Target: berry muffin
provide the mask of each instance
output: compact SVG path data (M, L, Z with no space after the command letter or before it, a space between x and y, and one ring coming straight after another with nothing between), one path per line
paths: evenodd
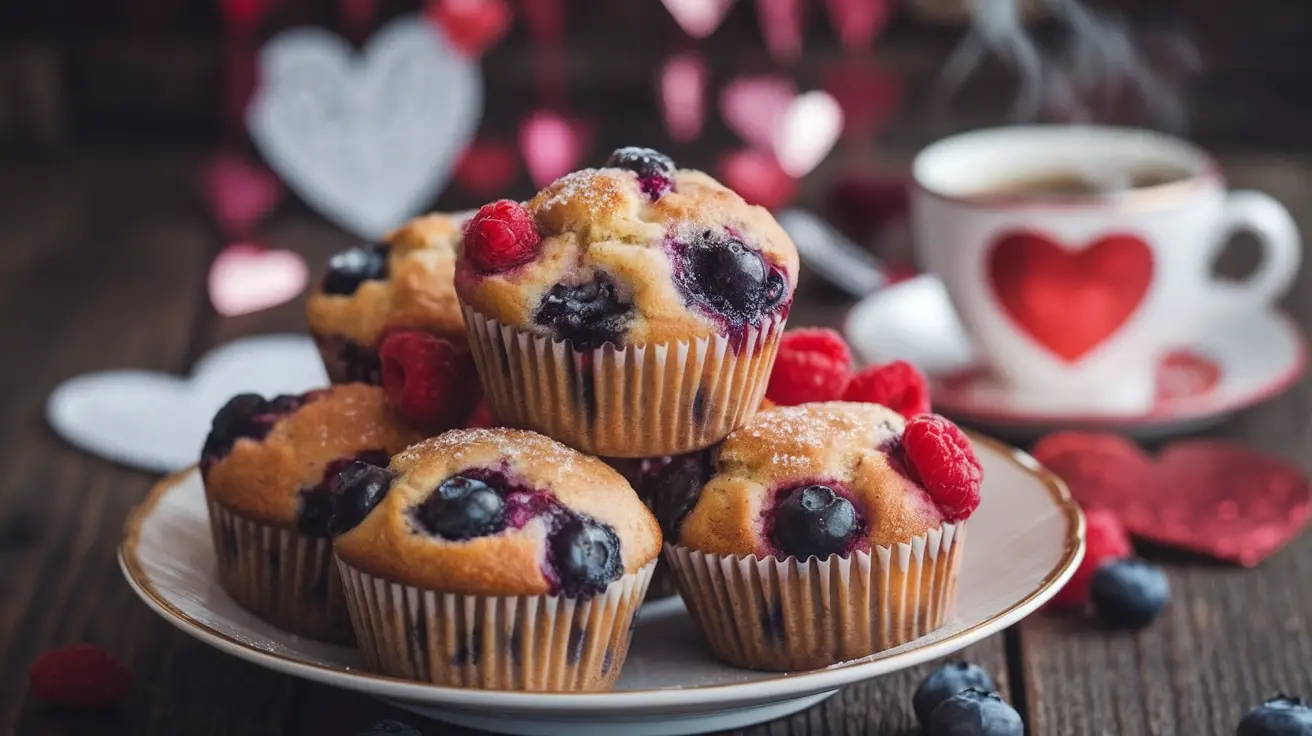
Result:
M397 328L418 328L465 350L466 340L463 318L453 291L453 273L463 216L435 213L415 219L389 235L383 243L358 246L332 256L320 285L307 299L307 320L332 384L353 381L380 384L379 348L386 333Z
M610 457L656 457L697 451L719 440L753 414L763 394L797 281L798 258L795 246L766 209L755 207L702 172L676 169L668 157L649 149L623 148L614 153L604 168L581 170L559 179L524 205L505 200L486 205L468 223L456 269L456 291L463 306L471 344L488 399L498 417L507 424L538 430L585 452Z
M982 470L968 439L957 427L938 415L923 414L908 420L883 406L832 401L763 411L719 445L700 491L668 491L665 552L680 592L717 657L736 666L779 671L812 669L862 657L910 641L942 625L954 600L966 521L978 504Z
M268 401L254 394L235 395L215 416L200 459L222 586L238 604L281 628L303 636L339 642L351 642L351 629L339 579L333 567L329 535L332 496L329 486L341 468L354 461L386 466L391 455L420 438L395 420L386 407L381 388L360 384L344 384L298 396L280 396Z
M450 686L508 690L591 691L611 689L626 657L635 615L643 599L660 550L661 536L657 523L622 476L602 462L529 430L503 429L457 429L422 442L397 455L387 469L356 463L341 471L337 488L340 500L334 548L365 663L384 674Z

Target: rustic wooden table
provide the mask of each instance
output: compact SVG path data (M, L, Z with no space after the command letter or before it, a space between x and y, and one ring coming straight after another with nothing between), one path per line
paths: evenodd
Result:
M362 696L277 675L218 652L175 630L140 603L122 579L114 556L125 518L157 478L76 451L57 438L41 419L45 397L59 381L84 372L122 366L184 372L200 353L242 334L302 329L302 302L241 318L219 318L211 311L203 288L205 268L223 243L194 193L193 176L201 152L92 148L57 161L0 165L0 295L5 357L0 366L0 632L0 734L307 734L348 734L380 715L418 720ZM1230 734L1243 711L1276 690L1312 695L1312 546L1309 534L1255 570L1247 571L1157 553L1172 578L1173 603L1155 626L1139 634L1104 633L1080 623L1040 615L963 653L989 669L1036 735ZM130 700L115 712L94 715L51 712L27 693L27 667L41 651L81 640L106 646L131 666L138 681ZM847 689L813 710L743 732L750 734L903 734L915 729L909 697L929 665ZM1305 380L1286 395L1244 413L1217 431L1312 467L1312 381ZM1290 205L1306 233L1312 233L1312 173L1308 159L1249 151L1221 155L1235 185L1264 188ZM272 247L296 249L316 264L352 240L294 203L285 207L262 228L262 239ZM793 324L836 324L849 304L820 283L803 282ZM1286 305L1304 327L1312 327L1312 299L1306 271ZM425 734L460 733L458 729L424 722Z

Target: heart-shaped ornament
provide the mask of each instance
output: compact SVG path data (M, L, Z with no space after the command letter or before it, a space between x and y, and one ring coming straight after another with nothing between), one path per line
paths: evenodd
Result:
M797 95L797 89L791 80L780 76L763 75L739 77L730 81L722 88L719 101L721 113L726 125L750 145L760 150L773 152L776 138Z
M662 118L669 136L675 141L684 142L695 139L701 132L704 122L706 93L708 74L706 62L700 54L686 53L670 57L665 63L659 77L658 89Z
M988 271L994 295L1017 326L1039 344L1064 361L1074 363L1116 333L1132 317L1150 287L1154 271L1152 250L1137 235L1107 235L1081 247L1067 247L1048 235L1028 231L1002 233L994 243L989 256Z
M786 173L770 154L753 149L741 149L727 154L721 158L717 169L720 180L750 203L773 209L781 208L791 202L797 195L797 181Z
M462 156L456 170L454 177L457 183L469 193L479 197L489 198L496 195L505 193L513 181L518 169L518 153L509 143L489 138L479 138L470 144Z
M898 111L904 95L902 79L897 75L880 67L859 61L853 60L840 64L826 75L824 87L835 99L842 109L844 118L844 135L850 140L864 140L883 131Z
M234 316L263 310L289 301L302 292L308 280L308 269L304 260L299 254L286 250L268 250L252 244L233 244L224 249L212 263L208 274L207 283L211 302L217 312L226 316Z
M417 14L393 20L375 34L359 55L341 38L319 28L299 28L283 32L267 43L260 53L260 83L248 111L249 133L272 168L308 203L331 220L363 238L376 239L425 209L448 181L458 156L475 133L481 112L481 79L477 65L456 51L436 27Z
M842 109L832 95L818 90L802 94L790 104L774 140L774 153L780 165L786 173L795 178L800 178L813 170L829 153L840 136L843 126Z
M887 23L891 14L890 2L886 0L827 0L827 7L832 27L844 45L850 48L859 48L868 46L873 38Z
M159 472L174 472L195 463L215 412L234 394L250 391L265 396L300 393L328 384L322 362L312 340L306 336L268 335L237 340L209 353L196 363L190 379L152 371L118 370L85 375L65 381L52 392L46 404L46 420L63 438L81 449L123 464Z
M426 11L431 19L441 27L452 44L463 53L473 58L478 58L489 48L496 44L505 35L513 19L513 12L505 0L433 0L427 7Z
M700 39L709 36L719 27L735 0L661 0L678 25L691 37Z
M800 57L802 50L803 28L805 17L805 7L801 0L757 0L756 9L762 35L771 54L775 59L790 63Z
M590 126L580 120L570 119L552 111L540 110L528 116L521 125L519 131L519 142L522 154L531 178L536 186L544 187L577 167L585 154L590 136Z
M240 156L232 154L219 154L201 167L201 192L220 226L228 236L243 236L280 202L284 192L281 182L271 171Z
M1168 445L1153 458L1119 435L1071 432L1047 436L1036 444L1032 454L1038 461L1064 479L1076 499L1085 507L1113 510L1133 536L1251 567L1270 556L1298 535L1309 520L1312 493L1301 469L1282 459L1221 440L1189 440Z

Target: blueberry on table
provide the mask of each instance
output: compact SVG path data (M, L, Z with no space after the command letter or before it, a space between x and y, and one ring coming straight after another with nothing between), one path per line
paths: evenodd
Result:
M815 555L823 559L833 554L845 554L860 528L860 520L851 502L826 485L811 485L790 491L780 500L775 513L774 539L782 551L803 560Z
M1090 597L1098 617L1107 625L1115 628L1132 629L1141 628L1151 623L1163 609L1170 596L1169 582L1164 572L1158 567L1140 559L1132 558L1110 560L1098 568L1093 577L1090 588Z
M987 672L977 664L961 661L952 661L944 664L935 670L922 682L913 695L913 708L918 721L923 725L928 723L931 714L937 706L960 692L971 688L986 692L995 690L995 684Z
M620 346L632 316L632 306L619 297L615 284L604 274L598 273L593 280L579 285L555 284L543 297L534 315L534 322L552 328L559 339L569 340L578 351L598 348L608 342Z
M388 277L388 247L384 245L365 245L351 248L336 254L330 259L328 268L321 285L323 293L328 294L348 296L354 294L362 283L369 280L381 280Z
M1024 736L1024 726L1019 714L996 693L972 688L968 688L942 702L931 713L925 732L927 736Z
M1238 724L1236 736L1312 736L1312 709L1299 698L1277 695L1245 714Z
M329 531L334 537L357 527L372 510L388 493L395 476L390 470L357 460L348 464L329 484L333 495L332 507L333 511Z
M505 529L505 501L501 494L485 481L464 475L458 474L445 479L438 487L417 509L417 519L430 532L449 540L466 540L495 534Z
M423 736L419 730L406 724L390 719L381 719L371 724L363 730L358 732L356 736Z
M562 591L566 595L572 597L595 595L601 593L612 582L620 577L623 571L619 540L614 531L604 524L576 516L570 516L564 520L550 540L551 548Z

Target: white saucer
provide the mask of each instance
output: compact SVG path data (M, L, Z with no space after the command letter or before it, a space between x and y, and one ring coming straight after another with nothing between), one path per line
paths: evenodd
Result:
M678 598L656 601L643 608L629 657L615 692L588 694L525 693L453 689L379 676L364 671L354 650L305 640L269 626L238 608L219 587L201 480L197 471L187 471L163 480L131 518L119 560L128 582L149 607L186 633L225 652L273 670L373 696L437 720L504 733L582 736L656 736L732 729L785 716L826 699L840 687L896 671L949 654L1005 628L1038 608L1071 576L1083 553L1083 517L1063 485L1026 455L993 440L976 437L976 446L984 467L983 503L972 519L955 612L946 626L933 634L871 658L815 671L784 674L735 669L711 659Z
M921 276L886 287L860 301L847 316L843 331L858 358L873 364L901 358L920 367L930 379L935 410L1012 440L1031 439L1056 429L1077 428L1114 430L1144 439L1184 433L1219 423L1237 411L1281 393L1300 378L1307 368L1307 339L1289 316L1274 310L1238 315L1212 326L1192 344L1183 345L1165 360L1159 373L1157 398L1149 410L1133 413L1114 411L1075 414L1058 409L1044 409L1031 393L1022 409L1011 390L980 369L969 337L953 309L941 281L932 276Z

